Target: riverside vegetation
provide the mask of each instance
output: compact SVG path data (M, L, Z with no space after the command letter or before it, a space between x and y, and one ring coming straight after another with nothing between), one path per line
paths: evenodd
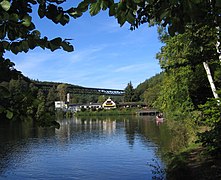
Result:
M125 115L136 115L136 111L139 109L135 108L123 108L121 109L116 109L104 110L106 109L100 110L96 110L92 111L90 110L80 111L75 113L75 116L110 116Z

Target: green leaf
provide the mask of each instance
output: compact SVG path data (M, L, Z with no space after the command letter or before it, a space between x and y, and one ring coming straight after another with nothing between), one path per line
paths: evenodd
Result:
M16 39L16 35L15 35L14 31L9 29L8 32L8 36L9 40L15 40Z
M28 44L30 49L34 49L36 46L36 41L35 43L34 39L30 38L29 40L28 38Z
M0 39L4 39L6 35L5 25L4 24L0 26Z
M133 12L128 12L127 17L126 17L128 22L131 24L134 24L135 20L135 18L133 14L131 13Z
M120 26L124 26L123 25L126 21L125 11L123 14L123 12L117 16L118 24L119 22Z
M101 5L100 5L102 10L106 10L108 7L108 1L101 1Z
M169 14L170 16L170 11L168 10L164 10L160 15L160 20L162 20L168 18Z
M10 9L11 5L9 1L5 0L3 0L0 4L3 10L4 9L6 11L8 11Z
M6 98L10 96L10 94L9 90L5 87L0 85L0 91L1 97Z
M23 21L22 24L27 27L29 27L31 24L32 17L28 15L25 15L22 20Z
M89 6L88 2L84 1L83 1L78 5L77 9L78 9L82 12L86 12L88 9L88 4Z
M9 50L10 48L10 43L6 41L2 41L2 46L3 44L4 49Z
M81 17L83 13L75 11L75 12L70 13L71 16L75 18Z
M61 44L61 45L63 49L64 50L68 52L70 52L74 51L74 47L67 42L63 41Z
M60 24L64 26L64 25L68 23L70 19L68 15L63 15L61 19L60 20Z
M19 46L21 45L17 42L13 42L10 46L11 51L15 54L17 54L22 51L21 49L23 48Z
M109 11L109 16L114 16L116 12L115 9L115 4L114 4L110 6Z
M52 52L56 50L56 49L60 49L60 45L57 45L51 42L49 42L49 48Z
M127 7L126 8L126 3L124 1L120 1L118 4L118 9L119 13L122 11L126 11Z
M64 14L60 13L56 16L55 21L56 22L60 22L61 18L62 20L63 15Z
M19 17L18 14L14 13L12 14L10 14L9 20L16 22L18 22Z
M59 37L57 38L56 38L50 41L50 43L54 44L55 45L60 46L62 41L63 40Z
M6 110L6 116L8 119L12 119L13 115L13 112L12 112L8 110Z
M26 41L22 41L22 49L24 52L28 52L29 48L28 42Z
M83 13L79 10L75 8L71 7L73 8L71 8L67 10L68 14L72 17L77 18L81 16L82 16Z
M40 18L43 18L45 16L46 12L46 8L45 3L44 5L40 5L38 9L38 14Z
M41 34L38 30L35 30L30 34L34 35L35 38L38 39L40 38Z
M1 15L2 20L7 21L9 20L9 13L5 11L3 11Z
M94 16L99 13L100 9L101 9L100 4L100 3L98 0L96 3L92 3L90 6L90 11L89 11L91 16Z
M168 29L169 34L172 36L176 35L175 34L175 28L173 26L169 26Z
M57 9L59 8L53 4L49 4L47 7L47 9L45 13L47 18L48 18L54 21L55 17L61 12Z

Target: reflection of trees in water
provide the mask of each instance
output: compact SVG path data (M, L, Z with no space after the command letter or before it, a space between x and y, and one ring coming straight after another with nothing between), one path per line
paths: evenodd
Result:
M130 117L131 118L124 119L124 123L125 127L126 138L130 146L133 146L134 145L135 137L138 132L137 131L138 124L136 120L134 122L134 119Z
M155 117L147 116L142 116L144 117L129 118L125 120L125 130L127 139L129 144L133 145L135 137L139 135L142 142L142 143L149 147L151 142L155 144L160 148L157 148L160 152L164 154L168 152L175 152L179 150L181 148L186 146L188 142L188 129L186 128L180 123L173 121L168 121L158 126L155 122Z
M75 139L79 139L79 144L90 139L96 139L104 134L110 134L115 133L116 129L125 128L125 133L127 141L130 146L134 146L135 138L138 137L146 146L150 146L152 142L158 146L159 146L160 151L165 152L175 151L181 147L185 146L187 141L187 133L186 129L182 126L175 124L174 123L172 127L170 122L164 123L159 126L155 123L155 117L147 116L140 117L124 116L116 116L108 117L102 116L104 117L89 117L68 119L60 121L61 127L55 130L57 138L59 139L61 143L68 143L68 141Z
M5 169L9 169L12 168L15 161L20 162L24 156L27 156L28 152L33 144L38 143L37 141L45 141L47 144L47 138L56 138L57 145L64 147L72 141L75 141L76 146L88 141L97 141L97 139L110 135L115 134L117 135L116 131L124 130L126 139L129 145L133 146L137 137L146 147L153 146L160 146L155 150L159 149L163 152L174 151L178 148L185 145L188 138L187 134L188 132L183 126L178 123L174 123L170 122L164 123L159 126L156 125L154 117L112 116L114 117L84 118L79 119L75 118L60 121L61 124L60 129L50 128L36 128L34 124L29 122L19 122L0 124L0 174L4 174Z
M49 137L54 136L55 131L54 129L56 128L44 128L36 127L35 124L34 125L32 121L24 121L20 122L16 121L1 121L0 124L0 175L4 173L6 169L12 169L15 164L15 160L17 164L25 159L23 159L27 154L29 150L31 145L33 145L33 139Z
M154 176L155 174L156 179L164 179L165 175L165 170L163 166L156 163L159 156L165 162L166 162L169 154L176 152L187 145L189 139L188 134L188 129L180 123L175 121L169 121L165 122L159 126L155 123L155 117L151 117L145 116L141 117L129 119L128 118L125 124L125 129L126 135L128 142L131 146L133 146L136 136L139 136L139 138L146 147L156 147L155 150L155 156L157 156L153 159L156 160L156 162L148 161L147 159L147 165L153 170L151 170Z
M143 116L141 117L133 117L126 119L125 120L125 130L127 139L129 144L132 145L134 144L134 141L137 135L142 142L142 143L147 145L148 146L150 145L151 141L159 145L160 140L159 139L160 135L160 131L158 125L157 127L154 121L152 116Z
M116 129L116 120L111 118L98 118L94 117L92 118L88 117L84 118L78 118L74 117L73 119L66 119L59 121L60 125L61 125L59 129L56 129L56 135L59 140L61 144L64 143L68 143L68 142L73 140L77 143L83 143L89 141L87 140L97 139L105 134L111 134L115 133Z
M140 133L147 139L152 142L158 145L160 149L163 149L168 148L171 140L171 136L167 127L165 123L158 126L155 122L155 117L143 117L140 121ZM144 141L144 143L147 141L144 139L143 143Z

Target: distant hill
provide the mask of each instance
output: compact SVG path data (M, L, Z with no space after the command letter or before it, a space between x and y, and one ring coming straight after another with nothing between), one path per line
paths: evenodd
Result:
M148 91L149 88L152 88L158 84L161 84L162 82L163 72L162 72L158 74L157 74L154 76L150 78L145 80L144 82L139 84L135 89L135 93L136 99L137 101L141 101L144 102L144 94L147 90Z
M61 82L54 82L44 81L32 80L32 81L36 86L44 88L45 87L56 87L61 84L66 84L67 86L74 87L80 87L84 88L82 86L70 84Z

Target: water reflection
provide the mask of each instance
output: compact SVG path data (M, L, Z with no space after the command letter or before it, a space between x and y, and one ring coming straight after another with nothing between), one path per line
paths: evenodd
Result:
M108 134L111 134L115 132L116 128L116 120L112 120L109 118L108 118L104 120L90 118L86 119L82 118L72 118L74 119L70 119L60 120L59 122L61 126L61 128L56 130L56 135L60 136L64 136L70 138L71 131L74 131L79 132L86 131L90 132L97 131ZM67 133L65 134L62 133Z
M115 134L118 129L124 129L124 134L128 143L131 148L134 144L137 138L139 138L145 146L158 146L156 154L164 153L175 150L174 144L176 144L176 138L173 138L177 135L171 133L174 131L169 130L167 124L162 124L164 123L159 124L155 121L155 117L146 116L136 117L128 116L122 117L108 117L89 118L76 118L63 120L59 121L61 128L54 131L59 140L68 143L73 138L77 139L81 137L83 132L87 132L87 135L90 131L90 136L84 136L81 140L81 143L88 140L88 139L99 138L105 134ZM183 136L181 131L179 135ZM180 147L178 144L177 149ZM180 137L177 138L180 139Z
M121 116L113 117L85 118L64 119L59 121L60 125L60 129L50 128L41 128L37 127L31 122L24 122L20 123L16 122L4 123L0 123L0 178L5 177L9 179L28 179L33 178L50 179L61 179L65 178L76 179L107 179L138 179L146 179L151 177L151 169L148 169L147 162L151 162L152 158L156 158L162 166L159 152L170 150L171 146L174 146L174 136L165 123L158 126L153 117L141 117ZM58 172L62 169L62 175Z
M53 128L36 128L35 124L31 121L18 122L14 121L1 121L0 124L0 174L4 174L4 173L9 167L9 169L14 166L15 166L15 162L21 162L23 161L23 157L29 152L29 145L28 141L30 138L35 139L40 139L44 137L48 137L56 135L55 134L55 129Z

